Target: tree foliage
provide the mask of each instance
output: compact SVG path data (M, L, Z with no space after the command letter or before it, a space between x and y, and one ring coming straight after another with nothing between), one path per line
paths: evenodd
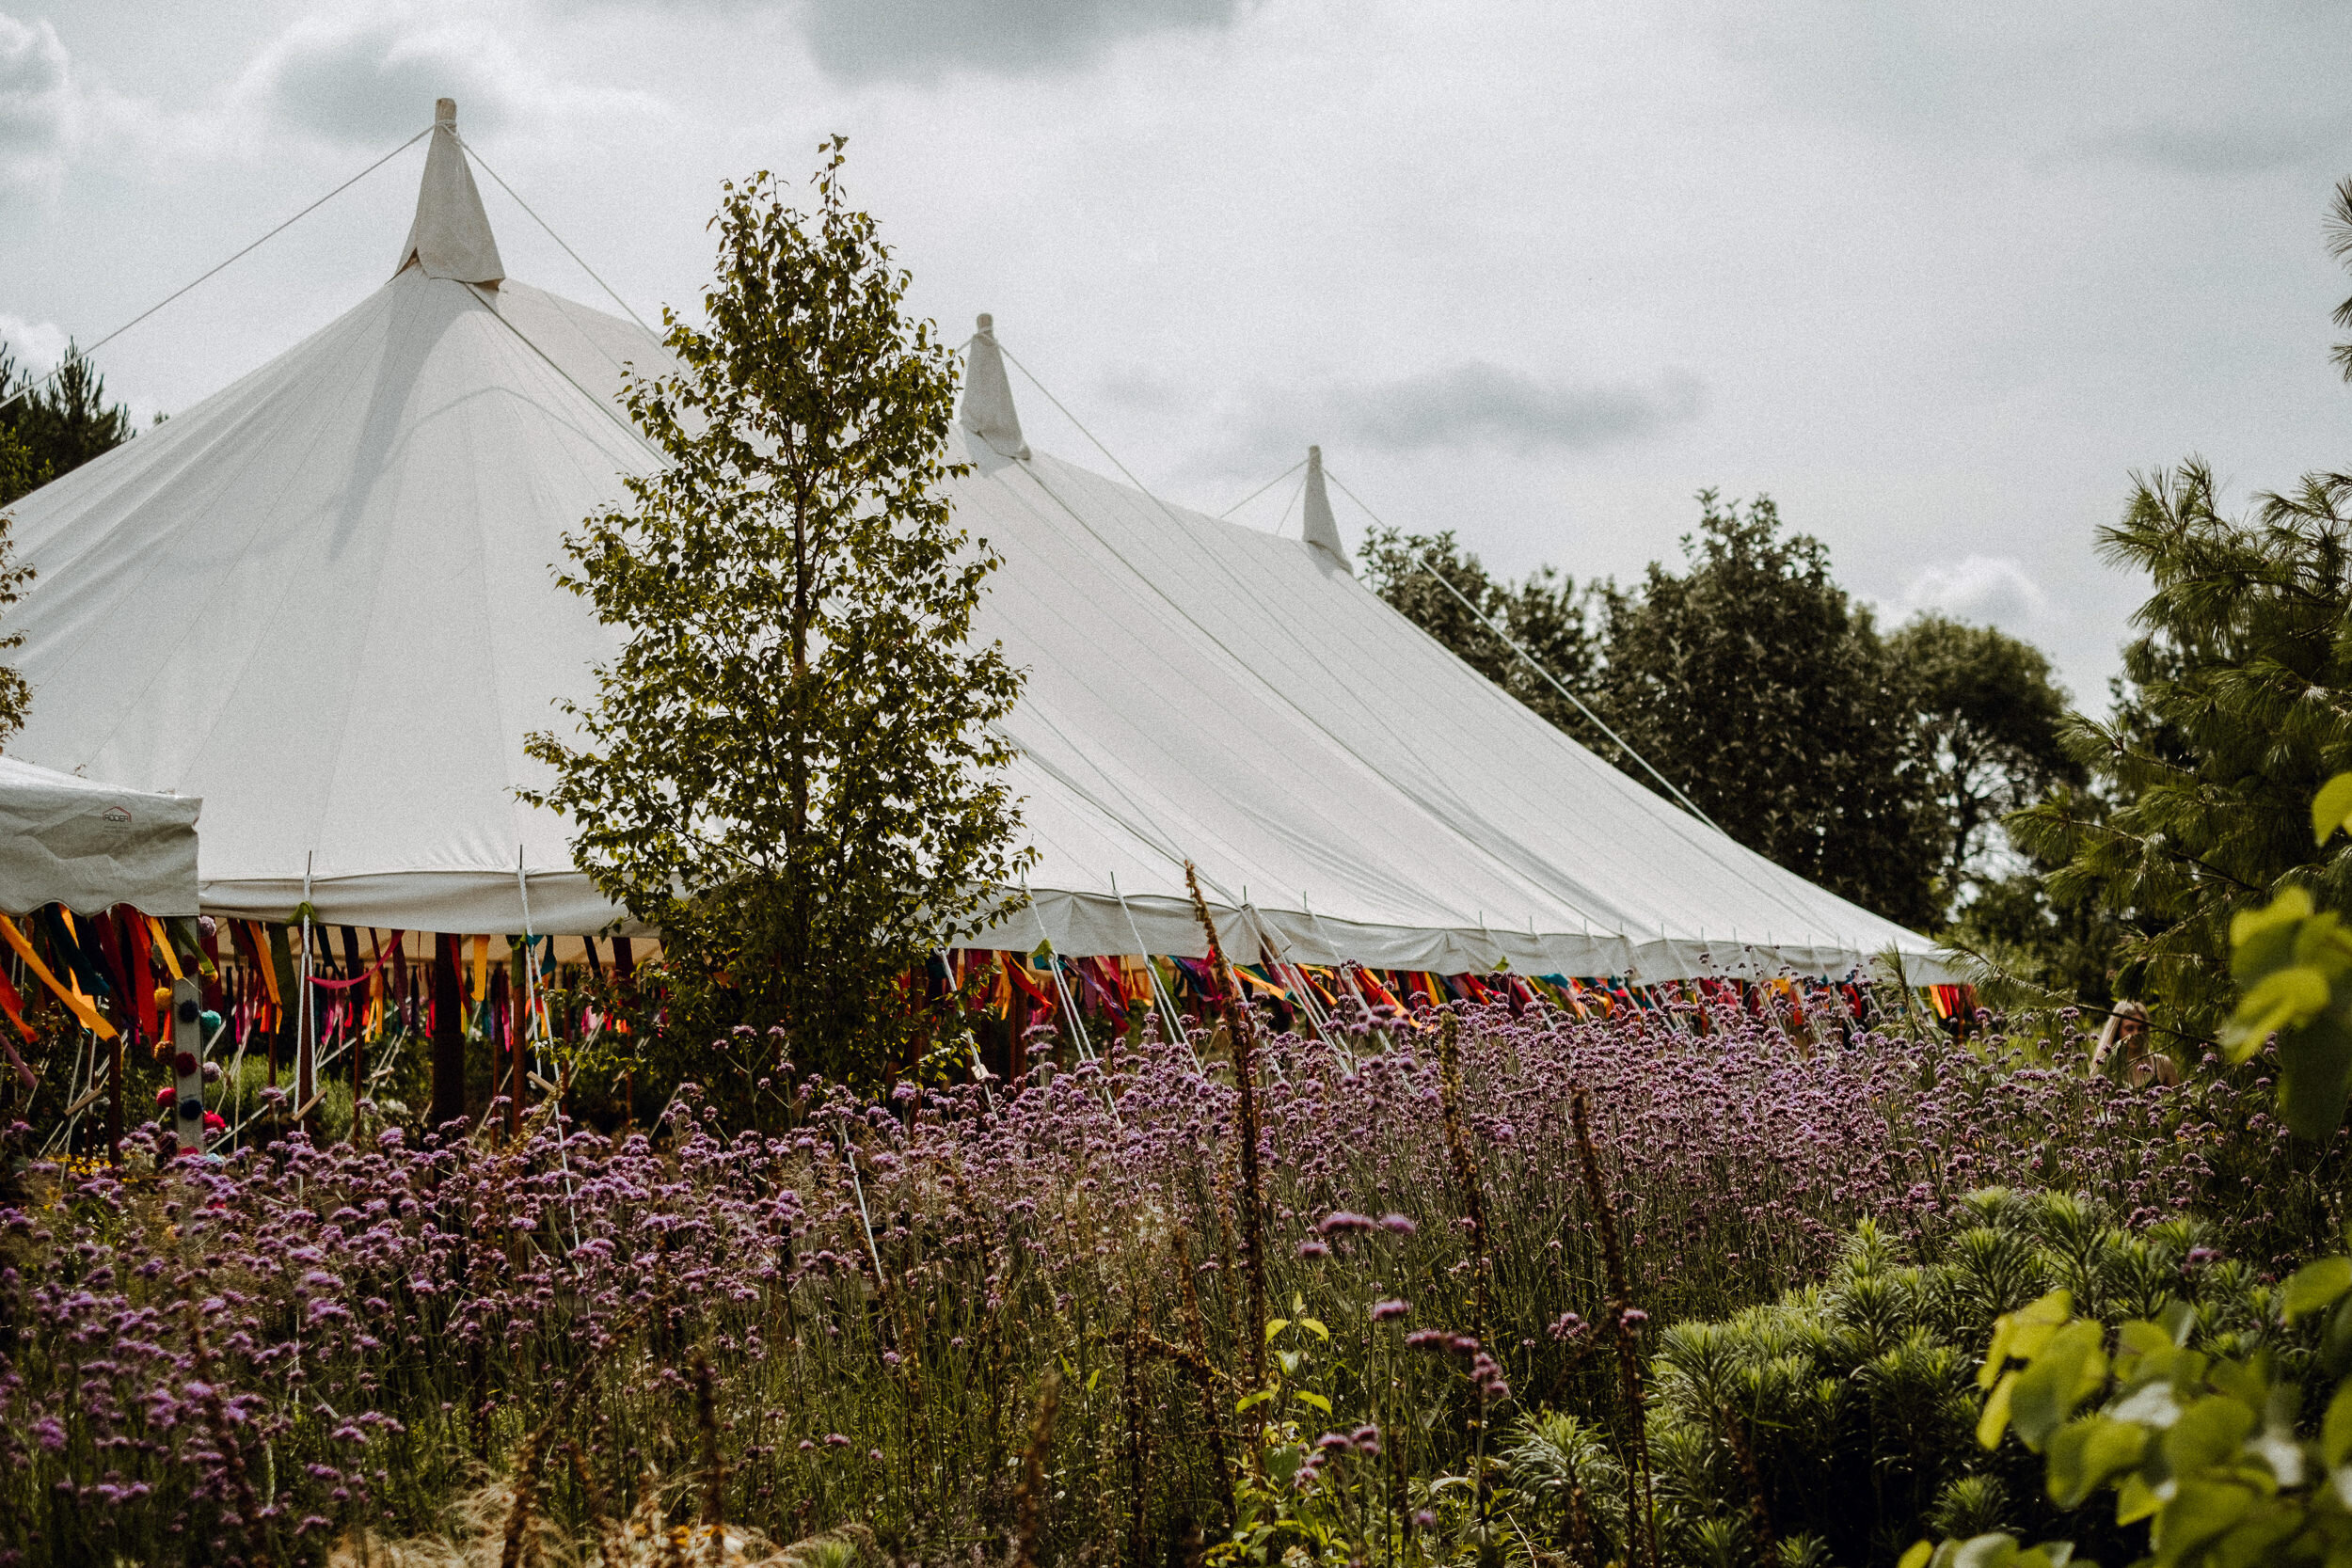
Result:
M1903 679L1869 613L1833 580L1826 546L1808 535L1784 532L1775 503L1760 496L1744 508L1705 491L1698 531L1684 540L1685 570L1652 563L1638 592L1613 608L1609 663L1601 683L1611 723L1731 835L1791 870L1891 918L1915 926L1934 925L1938 915L1926 785Z
M0 513L0 612L20 601L35 577L34 567L16 559L10 535L10 518ZM0 747L23 726L29 710L31 689L20 673L8 665L0 665ZM24 636L21 627L0 631L0 655L24 645ZM5 478L12 459L7 436L0 435L0 480Z
M2329 253L2339 261L2352 267L2352 176L2338 182L2333 194L2326 223ZM2329 356L2347 381L2352 381L2352 341L2336 345ZM2352 297L2336 307L2332 319L2338 327L2352 329Z
M771 175L729 185L716 219L720 262L701 328L666 314L675 372L629 380L624 401L666 463L565 542L576 565L559 579L628 636L592 703L574 708L585 746L539 734L531 751L556 769L554 785L524 796L565 813L577 826L576 854L603 891L663 931L674 1027L704 1039L729 1022L785 1026L799 1065L847 1076L869 1074L918 1024L892 1000L906 970L982 923L1025 863L1009 846L1018 808L998 772L1011 752L990 727L1011 708L1020 682L996 645L972 646L973 617L997 557L953 524L940 487L955 385L953 351L901 309L906 285L869 216L845 204L839 138L826 146L810 214L787 207Z
M2040 651L1999 631L1927 616L1887 638L1834 578L1820 542L1786 531L1770 498L1730 504L1708 491L1681 571L1654 564L1636 587L1584 583L1544 568L1517 583L1496 578L1449 532L1422 536L1375 530L1362 552L1363 578L1390 603L1536 712L1655 788L1647 770L1514 652L1489 620L1736 838L1787 866L1888 916L1929 927L2000 888L2007 847L1999 818L2080 770L2055 740L2066 702Z
M1888 637L1889 653L1909 688L1938 833L1937 856L1946 886L1956 887L1973 867L1983 866L2008 846L2000 822L2009 814L2040 800L2058 784L2083 783L2086 769L2066 752L2058 736L2069 706L2042 650L1994 628L1966 625L1929 612L1906 624Z
M2197 1343L2206 1314L2172 1294L2110 1334L2099 1319L2075 1314L2074 1291L2062 1287L1998 1318L1976 1380L1986 1395L1977 1431L1982 1447L1995 1449L2010 1431L2044 1462L2050 1501L2071 1511L2111 1489L2118 1525L2148 1524L2149 1560L2159 1567L2235 1568L2255 1562L2335 1563L2352 1557L2352 1258L2332 1255L2307 1263L2283 1283L2265 1320L2322 1323L2314 1358L2307 1345L2257 1341L2248 1355ZM2319 911L2303 886L2288 886L2260 910L2244 909L2233 919L2228 955L2240 991L2222 1046L2233 1064L2276 1046L2280 1115L2310 1151L2340 1135L2352 1075L2352 938L2336 912ZM2005 1531L1912 1545L1899 1568L2062 1568L2074 1550L2066 1542L2026 1550ZM2318 847L2352 826L2352 773L2337 773L2315 793L2307 819ZM2306 1407L2307 1363L2337 1380L2314 1431Z
M1451 529L1424 536L1376 526L1367 536L1357 563L1363 579L1388 602L1475 669L1549 721L1607 753L1614 751L1585 716L1512 649L1513 642L1589 705L1595 698L1606 626L1605 592L1595 584L1580 588L1574 578L1546 566L1515 582L1493 576L1475 554L1463 550ZM1488 624L1502 627L1507 642Z
M107 403L103 378L87 356L71 346L55 374L42 385L20 369L11 352L0 344L0 505L4 505L131 438L133 427L127 405Z
M2128 697L2106 721L2075 715L2063 734L2070 753L2097 778L2097 791L2063 790L2010 819L2020 841L2054 867L2047 883L2057 898L2091 897L2122 918L2119 954L2137 990L2170 1007L2185 1028L2209 1032L2231 1006L2228 933L2233 917L2294 885L2339 904L2352 889L2352 848L2319 849L2310 838L2307 802L2324 779L2352 762L2352 583L2344 579L2352 559L2352 476L2310 475L2293 492L2261 497L2251 519L2222 515L2210 468L2193 460L2174 470L2137 478L2123 519L2101 532L2106 558L2149 574L2154 591L2134 619L2138 634L2123 650Z
M44 387L35 388L5 345L0 345L0 509L64 472L129 437L131 428L127 408L105 404L103 379L84 356L71 350L57 375ZM0 612L20 601L35 577L34 567L14 558L8 515L0 511ZM0 746L23 725L29 708L30 687L14 668L0 664ZM20 628L0 633L0 655L23 645L24 634Z

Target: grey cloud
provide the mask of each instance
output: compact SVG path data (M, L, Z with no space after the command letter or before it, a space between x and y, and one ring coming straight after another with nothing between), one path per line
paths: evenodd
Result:
M1849 0L1794 0L1764 9L1717 1L1716 26L1727 49L1804 108L1933 136L1961 135L1977 144L2033 155L2122 158L2176 172L2226 175L2259 172L2343 155L2352 121L2331 110L2352 60L2352 37L2339 6L2309 0L2095 0L2061 7L2032 0L1984 0L1970 8L1870 5Z
M1183 467L1196 478L1219 482L1257 474L1277 461L1288 462L1314 442L1331 448L1404 453L1436 450L1504 450L1518 455L1585 451L1641 439L1693 419L1704 404L1704 385L1687 372L1669 372L1648 386L1542 378L1474 359L1387 382L1291 386L1263 382L1219 398L1204 399L1196 387L1152 367L1133 364L1107 368L1092 379L1096 397L1169 430L1202 433L1176 437L1192 451Z
M2352 117L2290 116L2274 124L2244 118L2217 123L2161 121L2090 140L2091 147L2180 172L2198 175L2232 175L2260 173L2330 155L2341 158L2346 150L2347 132L2352 132Z
M1218 29L1234 24L1244 8L1243 0L809 0L803 14L804 30L813 56L824 72L840 80L931 80L957 68L1016 76L1082 64L1127 39L1166 31Z
M54 29L45 19L27 24L0 13L0 184L40 181L55 170L71 131L72 87L70 56Z
M505 93L476 53L451 40L411 37L391 22L380 22L347 31L299 29L279 41L261 69L262 87L271 106L289 122L334 138L376 143L420 129L430 121L434 101L444 96L459 100L461 125L474 131L492 130L504 121Z
M1640 437L1694 417L1701 404L1702 387L1692 376L1671 372L1652 388L1548 381L1487 363L1471 361L1380 385L1334 390L1322 404L1332 434L1397 451L1473 445L1503 447L1522 453L1547 449L1582 451Z

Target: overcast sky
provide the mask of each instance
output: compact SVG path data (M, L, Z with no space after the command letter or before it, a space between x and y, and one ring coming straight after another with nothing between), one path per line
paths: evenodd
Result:
M38 366L71 335L90 342L421 129L446 94L474 147L643 315L699 296L719 181L763 167L804 179L823 134L850 135L851 185L915 276L914 306L963 335L975 312L1149 486L1219 512L1322 442L1334 472L1392 524L1454 530L1494 566L1626 577L1677 550L1701 486L1775 496L1787 520L1827 540L1841 579L1898 618L1923 605L2001 626L2048 647L2078 699L2097 705L2140 585L2096 561L2092 531L2118 513L2132 471L2202 453L2243 499L2347 458L2328 312L2352 288L2322 239L2329 187L2352 168L2352 12L2320 0L2218 5L1690 0L1681 6L1301 0L601 0L385 5L0 0L0 334ZM143 412L182 409L334 318L385 278L414 203L420 145L101 354L111 389ZM597 288L501 191L484 185L510 275L593 303ZM1099 468L1105 461L1016 375L1032 443ZM1239 515L1296 532L1285 483Z

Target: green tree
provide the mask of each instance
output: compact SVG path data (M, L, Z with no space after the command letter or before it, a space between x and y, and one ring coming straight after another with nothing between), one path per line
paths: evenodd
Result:
M1915 926L1934 925L1940 912L1936 875L1941 842L1903 673L1867 611L1833 580L1826 546L1810 536L1785 531L1771 498L1759 496L1745 508L1702 491L1699 531L1685 539L1686 571L1652 563L1637 594L1613 599L1600 708L1604 718L1732 836L1791 870L1887 917Z
M12 519L0 512L0 611L19 601L36 575L33 566L16 560L10 536ZM22 726L28 713L31 694L29 685L15 668L0 664L0 747ZM4 489L12 474L21 474L28 464L23 449L5 433L0 433L0 489ZM22 646L24 639L22 629L10 629L0 634L0 654Z
M2310 475L2291 493L2259 497L2252 519L2223 515L2209 468L2194 460L2173 471L2137 477L2123 519L2101 531L2101 549L2109 560L2148 573L2154 591L2134 618L2139 634L2122 650L2129 697L2107 721L2074 715L2064 732L2069 752L2096 777L2097 791L2061 791L2009 819L2018 841L2054 868L2045 880L2054 898L2089 897L2123 919L2118 953L2130 989L2168 1006L2181 1028L2209 1034L2231 1006L2228 934L2233 917L2296 885L2340 905L2352 882L2352 848L2314 847L2306 804L2322 781L2352 761L2352 582L2351 476Z
M103 379L87 357L71 346L56 373L43 384L21 371L11 352L0 344L0 506L130 439L134 430L127 405L107 403ZM13 460L5 453L10 445L19 451Z
M1955 896L1968 884L1987 880L2008 842L2000 822L2007 815L2042 799L2059 783L2082 783L2085 771L2062 746L2059 733L2069 706L2066 693L2057 685L2048 657L2038 648L1994 628L1964 625L1937 614L1922 614L1889 636L1888 650L1908 683L1939 837L1939 880Z
M1491 630L1489 621L1588 705L1597 700L1597 681L1603 656L1606 607L1605 591L1543 566L1517 583L1492 576L1477 556L1462 549L1451 530L1423 536L1377 527L1368 534L1357 562L1361 578L1379 595L1478 671L1542 717L1608 755L1615 750L1577 708Z
M1012 753L991 728L1013 705L1020 680L996 645L972 646L972 619L997 557L953 524L941 488L955 383L953 350L901 309L906 286L870 216L844 203L842 138L833 139L815 181L816 212L790 209L767 173L723 188L717 279L704 298L707 327L664 314L676 372L628 383L626 405L668 462L565 542L577 566L559 579L628 637L579 719L584 748L535 735L531 751L557 771L553 786L523 794L571 817L580 863L604 892L663 931L674 1030L782 1023L799 1066L857 1078L887 1065L920 1025L898 1001L897 981L930 951L984 925L1027 863L1011 847L1018 807L998 772Z
M2340 262L2352 266L2352 176L2338 182L2333 194L2326 223L2329 253ZM2352 381L2352 341L2336 345L2329 356L2347 381ZM2340 328L2352 328L2352 297L2336 307L2332 319Z
M1517 582L1496 578L1448 531L1422 536L1375 530L1359 559L1363 579L1401 612L1538 713L1648 784L1648 773L1510 648L1516 641L1744 844L1881 911L1927 927L1979 909L1990 918L1976 937L2021 968L2073 974L2104 959L2103 933L2070 911L2055 921L2037 884L2010 869L2002 816L2083 774L2057 738L2066 704L2040 650L1994 629L1924 616L1885 639L1832 578L1825 547L1804 535L1785 535L1768 497L1743 510L1707 492L1684 574L1655 565L1637 588L1578 583L1546 567ZM2042 943L2075 944L2080 952L2040 952Z

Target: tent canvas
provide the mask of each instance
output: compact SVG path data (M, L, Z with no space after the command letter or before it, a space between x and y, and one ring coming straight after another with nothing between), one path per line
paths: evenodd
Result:
M125 903L154 916L194 915L199 911L199 800L128 789L40 768L9 756L0 756L0 912L24 913L56 902L85 915Z
M572 864L566 824L514 796L545 776L523 737L560 725L556 699L585 700L618 637L552 579L564 534L659 460L614 403L623 367L663 369L662 347L640 327L506 278L452 126L433 136L418 214L394 276L351 311L272 362L19 503L19 548L41 574L17 613L34 708L15 750L27 757L208 800L201 887L207 911L281 920L307 894L324 922L443 931L593 932L619 915ZM1036 902L977 942L1078 953L1202 951L1183 894L1188 858L1237 951L1398 967L1671 975L1781 969L1842 973L1892 947L1925 979L1946 974L1931 943L1803 881L1691 817L1551 728L1404 620L1349 574L1333 528L1308 541L1279 538L1188 511L1026 448L992 333L974 338L958 443L972 470L948 484L956 519L1003 555L979 626L1030 678L1005 732L1021 752L1011 771L1040 863L1028 879Z

